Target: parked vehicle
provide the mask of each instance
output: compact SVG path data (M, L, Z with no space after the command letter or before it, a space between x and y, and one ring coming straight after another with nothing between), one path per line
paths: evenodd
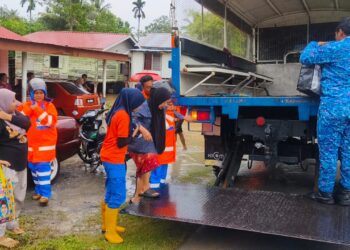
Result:
M84 114L89 110L101 109L100 101L98 95L94 94L91 94L87 91L83 89L79 88L74 84L70 82L62 81L46 81L47 86L48 90L48 96L53 99L53 102L56 107L58 111L59 115L69 116L74 117L77 121Z
M79 135L81 139L80 147L78 153L80 157L86 164L86 166L90 166L90 172L95 172L95 171L101 163L100 160L100 151L106 132L106 126L105 122L104 115L107 110L105 108L100 110L90 110L85 113L79 120L80 127L79 131Z
M51 162L51 181L54 182L59 175L60 171L60 162L61 162L69 158L78 153L79 149L80 142L79 133L79 127L75 119L71 118L72 117L59 116L57 126L58 136L56 148L57 149L56 154L56 159ZM30 174L27 176L31 176Z

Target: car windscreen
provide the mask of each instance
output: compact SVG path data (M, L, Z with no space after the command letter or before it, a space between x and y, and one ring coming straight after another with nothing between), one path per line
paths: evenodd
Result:
M89 92L84 89L79 88L75 85L73 83L67 82L61 82L59 83L69 94L74 95L83 95L90 94Z

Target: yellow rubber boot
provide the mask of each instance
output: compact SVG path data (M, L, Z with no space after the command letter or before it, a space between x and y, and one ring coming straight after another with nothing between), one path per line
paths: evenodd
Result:
M105 233L106 229L105 218L106 205L107 206L105 202L103 201L101 201L101 214L102 222L101 229L102 233ZM123 227L116 225L116 228L115 229L117 233L125 233L126 231L127 230ZM117 221L118 223L118 220Z
M119 213L119 209L112 209L107 206L106 207L105 218L106 230L105 235L105 239L109 242L115 244L119 244L123 242L123 240L120 235L116 232L115 228L115 224L118 218Z

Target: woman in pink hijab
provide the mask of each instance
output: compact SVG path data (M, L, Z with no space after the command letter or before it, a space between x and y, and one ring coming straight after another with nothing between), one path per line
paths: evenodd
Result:
M30 126L30 119L19 112L16 109L18 103L15 98L15 93L7 89L0 89L0 160L2 160L3 170L6 177L12 181L14 190L15 202L16 219L7 223L0 224L0 246L13 247L19 244L19 242L5 236L6 229L15 234L21 234L25 232L19 227L17 219L25 198L27 185L27 161L28 147L26 135L26 130L28 130Z

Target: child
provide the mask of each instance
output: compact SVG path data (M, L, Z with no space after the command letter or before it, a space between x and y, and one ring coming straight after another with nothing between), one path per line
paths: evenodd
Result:
M104 166L107 175L105 200L101 203L102 217L102 231L105 231L105 238L111 243L117 244L123 242L123 240L118 233L126 231L125 229L116 225L118 218L120 206L125 202L126 196L126 175L125 156L127 152L128 145L131 141L131 123L130 121L131 113L137 109L145 100L140 91L136 89L123 89L107 116L108 130L100 153L102 162Z
M51 169L50 162L56 158L56 154L57 132L56 128L57 118L57 112L55 107L48 98L46 85L43 79L33 78L30 82L31 89L30 96L30 100L19 107L18 110L30 118L31 122L31 126L28 132L28 155L29 167L32 173L34 184L35 182L35 192L31 199L35 200L39 200L39 204L42 206L47 206L50 198L51 198Z

